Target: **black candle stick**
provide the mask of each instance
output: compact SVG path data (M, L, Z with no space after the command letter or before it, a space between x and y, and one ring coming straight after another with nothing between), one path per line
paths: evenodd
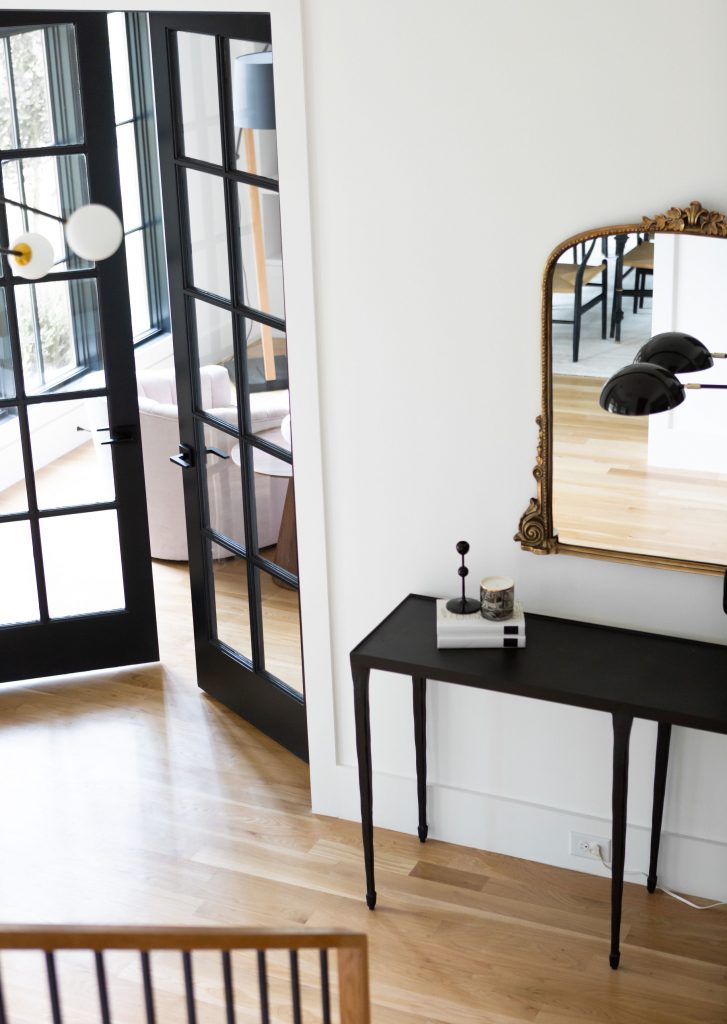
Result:
M462 563L458 570L458 574L461 579L461 597L455 598L448 601L446 606L448 610L457 614L470 614L480 611L480 606L479 601L465 597L465 580L470 571L465 565L465 556L471 547L467 541L459 541L456 545L456 550L461 556Z

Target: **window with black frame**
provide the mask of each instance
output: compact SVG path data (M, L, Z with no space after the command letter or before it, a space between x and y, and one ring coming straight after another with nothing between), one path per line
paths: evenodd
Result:
M9 198L64 217L88 200L84 155L67 151L78 141L76 130L81 118L77 72L68 55L73 51L64 35L68 26L52 26L32 32L6 31L0 40L0 151L3 193ZM169 329L169 319L147 14L109 14L109 38L112 61L118 150L122 187L123 215L134 341L139 344ZM97 348L97 313L88 280L83 279L31 284L17 290L16 300L26 383L38 394L72 386L96 387L91 375L101 370L101 358ZM92 266L66 249L61 225L14 207L6 208L10 235L39 229L49 237L59 258L55 270L84 271ZM0 295L0 399L11 397L12 382L4 294Z
M147 14L137 12L114 12L108 16L110 51L111 55L118 154L122 189L124 231L134 339L136 345L169 329L169 310L162 223L156 134Z
M76 68L68 56L72 51L66 38L68 26L56 26L31 32L5 32L0 41L0 149L3 192L8 198L64 216L88 200L84 154L66 152L78 139L77 129L81 120ZM16 290L16 303L26 385L34 394L70 386L76 378L100 369L100 357L96 347L94 324L95 299L90 293L88 280L79 275L79 279L30 284ZM12 236L39 229L51 238L56 254L61 254L57 264L58 270L83 271L91 266L66 249L61 226L24 209L7 207L8 230ZM0 397L10 397L9 345L3 292L0 379Z

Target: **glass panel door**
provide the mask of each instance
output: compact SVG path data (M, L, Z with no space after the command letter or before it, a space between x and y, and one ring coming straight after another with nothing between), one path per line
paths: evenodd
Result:
M178 462L184 478L199 685L301 757L308 758L298 592L298 570L273 79L274 60L268 15L151 14L150 18L180 423L183 452Z
M24 231L39 231L52 243L57 261L45 278L33 283L15 276L6 256L0 263L0 682L155 660L158 655L136 395L129 300L123 249L97 265L81 260L66 247L61 221L89 200L121 211L108 38L105 14L0 13L0 195L54 215L58 221L0 202L0 244L7 248Z

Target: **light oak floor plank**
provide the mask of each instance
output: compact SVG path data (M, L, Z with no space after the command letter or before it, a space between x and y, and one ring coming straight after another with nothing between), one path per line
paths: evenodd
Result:
M188 591L181 573L155 567L163 664L0 688L0 794L4 825L0 845L0 920L7 922L168 923L351 928L369 933L373 1024L723 1024L727 1017L727 912L698 913L635 885L626 885L621 970L608 968L609 881L600 878L443 843L377 829L377 911L366 909L359 824L311 815L307 767L201 692L195 684ZM43 977L28 957L14 968L4 961L9 1000L18 1020L40 1024L49 1019ZM134 958L118 956L109 961L115 1024L143 1020ZM74 1024L98 1021L93 985L90 965L77 958L64 975L62 994ZM222 1023L217 967L201 959L195 968L201 987L199 1024ZM163 1020L185 1020L178 962L166 959L159 966ZM236 969L242 1024L256 1020L254 977L248 964ZM288 1021L286 964L271 965L277 1021ZM314 965L303 965L305 1024L318 1022Z

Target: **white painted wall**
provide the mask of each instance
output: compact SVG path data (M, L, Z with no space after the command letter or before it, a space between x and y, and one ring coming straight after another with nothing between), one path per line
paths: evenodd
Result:
M696 0L700 47L673 47L685 35L683 3L612 0L607 19L581 0L458 1L445 8L431 0L302 1L334 672L336 763L313 790L316 811L358 817L356 762L348 651L408 591L442 594L456 587L456 540L470 539L472 577L500 571L515 576L519 596L530 610L726 642L720 580L563 556L539 557L521 552L511 539L531 494L539 394L540 276L554 244L582 228L630 222L698 197L708 208L727 209L727 137L714 129L727 93L727 67L721 57L727 10L719 0ZM429 684L430 820L434 836L567 866L588 867L567 854L568 827L608 834L610 813L610 724L605 715ZM666 806L663 878L694 892L727 898L727 739L677 729ZM415 832L414 756L408 681L372 674L375 820L391 828ZM641 722L633 732L628 866L645 867L655 725ZM648 93L648 115L633 115Z
M727 340L727 245L723 239L658 234L655 239L652 314L653 334L675 330L692 334L713 351L724 351ZM722 392L705 390L696 393L687 391L683 404L666 414L650 417L648 424L648 464L664 468L679 468L723 474L727 473L727 416L726 397ZM710 370L683 375L683 383L727 384L727 360L718 359Z
M560 556L543 559L521 552L511 539L534 487L535 416L539 410L539 287L543 264L554 243L585 227L627 222L698 197L708 208L727 209L727 136L717 130L727 83L722 47L727 11L720 0L696 0L689 12L700 26L699 47L684 46L685 7L676 0L611 0L608 19L580 0L455 1L446 8L429 0L341 2L337 0L270 0L275 51L282 218L290 349L306 672L314 809L320 813L359 816L348 651L407 591L445 593L456 583L454 543L463 536L471 540L473 578L490 571L513 574L526 607L538 611L721 641L727 639L720 580ZM429 703L432 835L568 867L588 867L567 855L567 828L608 834L610 731L606 716L432 684ZM667 799L662 878L691 892L727 897L727 739L676 729ZM405 680L372 676L376 820L413 833L416 819L409 690ZM638 722L633 734L628 865L645 866L654 725ZM127 6L194 10L194 0L158 1ZM217 9L261 9L253 0L217 0ZM637 115L639 95L649 94L648 114ZM323 447L320 462L317 409L319 392ZM313 278L309 264L308 227L313 233Z

